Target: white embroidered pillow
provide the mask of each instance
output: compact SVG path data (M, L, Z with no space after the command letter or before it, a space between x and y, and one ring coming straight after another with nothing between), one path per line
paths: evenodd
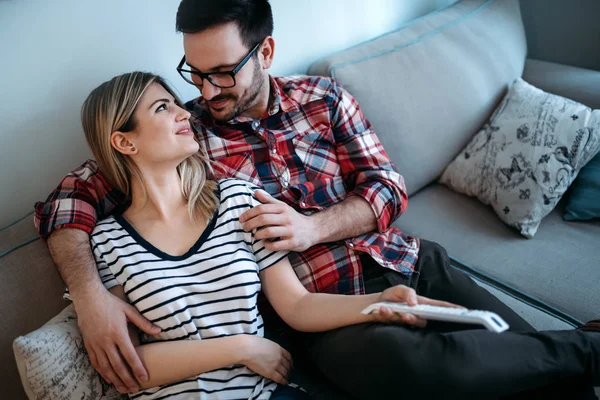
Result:
M40 328L24 336L18 337L13 343L13 349L23 385L28 397L38 400L73 399L82 400L123 400L129 398L117 392L114 386L107 384L92 367L85 349L82 338L77 325L77 316L71 304L59 314Z
M511 86L507 94L488 122L443 172L440 181L454 190L478 198L482 203L491 205L500 218L527 238L532 238L536 232L542 219L551 212L581 169L600 149L600 112L568 99L542 91L519 78Z

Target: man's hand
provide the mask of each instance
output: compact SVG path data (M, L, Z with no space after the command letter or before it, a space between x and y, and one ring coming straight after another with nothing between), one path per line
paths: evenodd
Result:
M254 236L257 239L263 239L266 248L272 251L282 251L286 250L300 252L304 251L318 243L318 234L317 229L311 218L299 213L285 203L274 198L267 193L258 189L255 193L257 198L262 204L251 209L242 214L239 219L242 224L245 231L249 232L255 229L259 229Z
M387 289L381 293L378 302L404 302L411 306L419 304L426 304L436 306L454 308L465 308L448 302L435 300L422 296L417 295L414 289L408 287L403 285L398 285ZM406 313L399 314L386 307L380 307L379 311L373 314L376 321L386 323L400 323L414 326L422 328L426 326L427 322L425 319L416 316L412 314Z
M73 299L78 318L78 324L83 337L85 346L92 365L107 382L114 384L118 391L122 393L139 391L139 385L132 375L132 371L141 383L147 380L147 371L140 360L128 333L128 322L134 324L141 330L151 335L160 333L160 328L152 324L137 311L134 307L102 288L81 295Z
M284 385L288 383L287 378L292 366L292 359L290 353L276 343L272 341L259 336L253 335L249 337L250 344L245 352L246 356L244 357L243 364L253 371L262 376L272 380L279 384Z

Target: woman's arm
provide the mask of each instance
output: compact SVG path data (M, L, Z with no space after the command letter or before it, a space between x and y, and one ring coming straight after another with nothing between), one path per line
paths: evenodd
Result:
M308 292L298 279L286 257L276 264L261 271L260 276L262 288L267 298L281 318L294 329L299 331L310 332L324 331L355 324L375 321L374 315L364 315L360 313L365 307L378 301L380 294L373 294L361 296L349 296L314 293Z
M417 296L414 290L402 285L394 286L380 293L365 295L338 295L319 293L310 293L301 284L286 257L282 261L260 272L262 288L267 298L277 312L288 325L297 330L308 332L324 331L365 322L397 322L421 327L425 326L426 321L411 314L405 314L399 315L384 307L380 309L379 313L364 315L359 313L369 305L380 301L405 302L410 305L425 304L447 307L459 307L453 304Z
M245 351L247 335L237 335L207 340L186 340L140 344L139 333L135 326L129 324L129 333L138 355L148 371L149 378L148 382L139 382L140 388L144 389L175 382L198 375L202 373L235 364L243 364L243 355ZM120 284L110 289L112 293L125 301L128 301Z
M204 340L186 340L140 344L137 328L129 323L129 334L137 352L148 373L149 380L145 382L139 382L141 390L157 386L180 381L210 371L237 364L245 365L258 374L284 385L291 366L291 357L287 351L275 343L259 336L243 334ZM121 285L110 288L111 293L128 302Z

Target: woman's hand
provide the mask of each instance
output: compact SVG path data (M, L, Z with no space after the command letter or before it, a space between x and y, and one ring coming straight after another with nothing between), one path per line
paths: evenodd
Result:
M279 384L286 385L288 376L292 365L292 359L290 353L276 343L272 341L258 336L250 335L248 344L245 352L247 356L243 359L242 363L250 369L260 375L274 381Z
M408 287L403 285L398 285L387 289L381 293L378 302L403 302L410 306L421 304L426 304L434 306L453 308L465 308L448 302L435 300L422 296L418 296L414 289ZM397 313L386 307L380 307L378 312L372 314L376 321L384 323L401 323L422 328L426 326L427 320L408 313Z

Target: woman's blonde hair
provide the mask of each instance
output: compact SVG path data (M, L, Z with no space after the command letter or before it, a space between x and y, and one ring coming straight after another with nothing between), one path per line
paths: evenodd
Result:
M115 77L93 90L83 104L81 112L81 119L87 142L92 151L105 178L114 186L120 190L130 199L131 195L131 179L135 176L141 183L146 196L146 191L143 178L135 163L127 156L116 150L111 144L111 136L114 131L128 132L134 130L137 124L134 114L139 102L145 91L151 84L158 83L173 96L177 105L184 108L180 99L161 77L145 72L132 72ZM181 182L181 190L188 203L190 217L193 221L198 215L205 219L210 218L217 206L217 198L215 192L217 185L215 181L209 178L213 175L204 147L200 143L200 151L182 161L177 167Z

